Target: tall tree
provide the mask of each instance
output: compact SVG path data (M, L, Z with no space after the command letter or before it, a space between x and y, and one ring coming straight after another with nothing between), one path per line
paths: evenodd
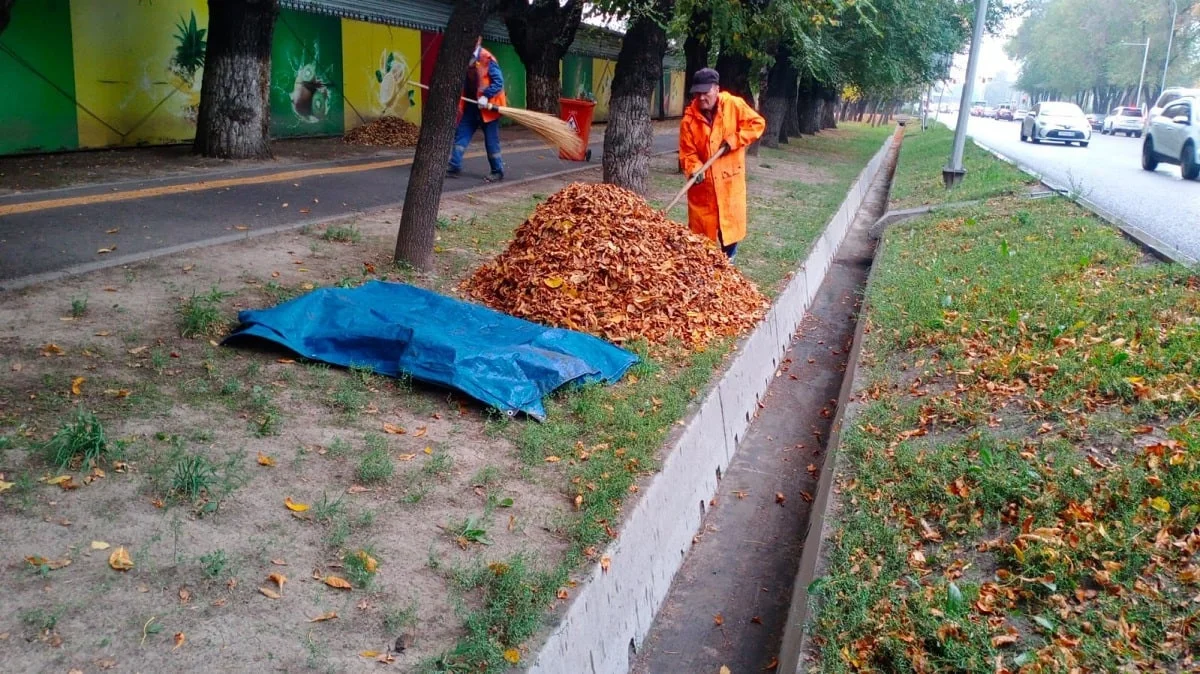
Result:
M504 20L512 43L526 70L526 102L530 109L557 115L559 111L560 85L560 62L573 42L582 18L584 0L567 0L562 4L557 0L505 0L502 7Z
M769 70L766 90L761 112L767 120L767 127L761 143L768 147L778 147L781 140L785 140L786 134L784 127L789 107L796 100L797 84L797 72L793 64L791 50L788 44L782 42L776 52L774 65Z
M611 87L609 120L604 139L603 181L641 193L645 192L653 134L650 111L651 96L662 75L662 64L667 45L666 25L674 8L674 0L654 0L647 6L640 6L630 13L631 25L623 38Z
M15 1L16 0L0 0L0 34L2 34L10 21L12 7Z
M269 95L272 36L279 9L278 0L209 0L209 26L194 151L205 156L225 158L261 158L270 156L269 133L270 120Z
M457 108L464 76L477 39L492 8L492 0L457 0L450 16L431 77L430 88L425 100L420 131L405 196L395 250L395 260L425 271L434 269L435 226L457 119Z
M702 5L698 5L691 9L685 29L686 37L684 41L685 67L685 91L690 91L693 76L698 70L708 67L711 44L712 16L708 8Z

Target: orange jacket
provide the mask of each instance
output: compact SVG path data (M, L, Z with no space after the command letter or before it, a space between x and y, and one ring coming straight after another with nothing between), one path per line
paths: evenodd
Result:
M489 66L495 64L499 73L498 62L488 50L481 48L479 57L474 64L467 66L476 70L478 85L478 90L475 94L475 98L483 96L485 91L492 85ZM502 88L499 93L489 98L489 103L498 106L505 106L507 102L505 93ZM481 110L484 122L488 123L500 118L500 113L492 110ZM460 99L458 104L459 118L461 116L465 102Z
M689 227L694 232L726 246L739 242L746 236L747 207L746 203L745 148L760 137L765 129L765 120L742 99L726 92L720 92L713 121L711 126L694 101L686 108L680 130L680 158L684 173L690 177L717 151L724 141L730 149L712 164L701 183L692 186L688 192Z

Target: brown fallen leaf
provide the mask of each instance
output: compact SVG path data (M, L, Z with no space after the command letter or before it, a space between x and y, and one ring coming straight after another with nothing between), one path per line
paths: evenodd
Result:
M267 467L272 467L276 465L275 460L271 457L264 454L260 451L257 455L257 460L258 464Z
M991 642L992 646L997 648L1014 644L1018 641L1018 636L1013 634L1006 634L1002 635L999 635L992 637Z
M748 492L739 490L738 491L734 491L734 495L740 500L745 499L748 494Z
M410 461L417 456L415 453L408 453L404 454L401 454L397 456L398 461L406 462Z
M95 540L97 541L92 541L90 546L92 550L105 550L111 547L109 543L102 541Z
M603 572L607 573L609 569L611 564L611 560L609 556L606 555L601 557L600 564L601 568Z
M803 500L808 503L812 503L814 499L813 495L806 491L801 491L801 495Z
M78 376L71 379L71 385L70 389L72 394L77 396L81 394L81 388L82 384L86 381L86 377Z
M309 505L292 501L291 497L286 497L284 504L290 510L294 512L303 512L309 510Z
M106 234L114 234L119 232L119 228L111 228L105 231Z
M112 252L116 250L116 245L111 247L101 248L97 250L97 254L107 254Z
M352 494L357 494L371 491L370 489L360 485L354 484L347 489L347 493Z
M72 479L72 475L59 475L59 476L43 479L44 482L49 485L58 485L62 483L66 482Z
M38 556L30 556L25 558L26 562L35 567L45 567L51 570L56 570L67 566L71 564L71 560L66 558L58 560L51 560Z
M180 603L185 604L191 601L191 594L189 590L185 588L180 588L178 592Z
M778 666L778 657L773 657L767 664L763 669L763 671L770 671L775 670Z
M432 450L431 446L427 446L423 449L423 453L427 455L432 455Z
M368 573L375 573L378 567L378 562L365 551L361 549L356 555L358 559L362 561L364 570Z
M129 389L105 389L104 394L120 399L127 398L133 392Z
M722 613L718 613L713 615L713 621L715 626L723 626L724 620Z
M782 505L787 501L785 495L781 492L776 492L775 497L775 503Z
M331 611L310 619L309 623L310 622L320 622L335 619L339 616L337 614L335 611Z
M182 632L177 632L174 636L174 646L172 650L176 650L180 648L186 641L186 635Z
M282 559L272 559L271 562L273 565L282 566L286 566L288 565L286 561Z
M574 506L576 510L581 509L583 502L583 497L581 494L575 496L574 501Z
M762 623L761 617L757 616L753 616L750 621L751 623L761 625Z
M43 346L41 354L44 358L52 355L63 355L65 350L53 343L49 343Z
M366 658L370 658L372 659L377 657L381 654L377 651L372 651L368 650L360 652L359 656Z
M368 599L365 597L360 600L356 606L360 610L366 611L370 608L370 604Z
M385 433L399 435L403 435L407 433L407 431L404 427L397 425L389 423L383 423L383 429Z
M269 598L276 600L281 598L281 595L272 589L265 587L260 587L259 589L260 593Z
M235 224L234 229L238 231L246 231L250 229L250 227L245 225L236 225ZM286 207L286 204L283 206Z
M122 571L126 571L133 568L134 564L128 552L125 547L121 546L115 549L111 554L109 560L110 566L115 570Z
M323 582L327 585L334 588L348 590L352 589L352 585L346 580L340 577L332 575L324 577Z
M561 600L565 600L568 599L569 595L568 591L564 588L559 588L556 593L556 597Z
M719 670L719 674L731 674L731 671L728 666L722 665Z
M284 584L287 582L287 578L282 573L275 572L268 575L268 581L273 582L279 587L280 593L282 593Z
M423 426L417 429L413 432L414 437L424 437L427 433L427 427Z
M561 461L561 457L552 455L545 458L545 462L550 463L556 463Z

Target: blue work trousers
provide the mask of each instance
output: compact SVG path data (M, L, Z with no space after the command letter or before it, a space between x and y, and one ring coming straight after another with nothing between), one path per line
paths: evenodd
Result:
M480 109L476 105L466 104L456 130L449 168L453 172L458 172L462 170L462 159L466 150L477 130L482 127L484 134L485 146L492 174L503 174L504 170L500 145L500 121L485 122L482 118Z

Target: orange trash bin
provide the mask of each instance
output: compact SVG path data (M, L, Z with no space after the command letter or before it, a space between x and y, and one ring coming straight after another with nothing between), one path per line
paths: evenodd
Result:
M594 112L595 102L580 99L560 98L560 118L569 125L583 141L584 147L583 152L577 154L568 152L560 149L560 158L575 161L590 161L592 153L587 146L589 141L590 129Z

